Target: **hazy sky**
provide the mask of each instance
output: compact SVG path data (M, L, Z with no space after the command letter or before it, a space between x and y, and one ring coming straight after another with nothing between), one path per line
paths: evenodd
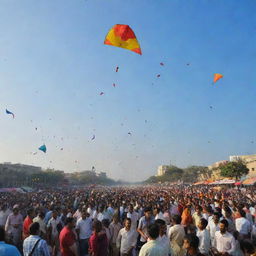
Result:
M69 171L90 170L92 166L107 173L112 178L133 181L141 180L156 173L157 165L170 163L183 167L190 165L207 165L219 160L227 159L229 155L256 153L256 14L256 1L250 0L237 1L233 0L192 0L21 0L1 0L0 19L0 161L29 164ZM134 31L141 45L143 56L126 50L104 45L103 41L109 29L116 24L129 24ZM212 86L213 73L222 73L225 77ZM44 142L48 150L46 154L37 150ZM15 113L15 119L5 113L6 108ZM115 72L116 65L120 67L118 73ZM111 85L117 83L116 89ZM94 134L96 140L91 140ZM106 93L100 96L100 92Z

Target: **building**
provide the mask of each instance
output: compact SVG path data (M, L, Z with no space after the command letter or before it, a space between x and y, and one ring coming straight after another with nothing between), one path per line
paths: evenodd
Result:
M256 176L256 154L253 155L234 155L229 157L229 161L227 160L219 161L209 166L208 167L209 171L209 175L208 176L204 175L201 177L200 175L200 180L208 180L206 179L217 180L225 178L220 175L220 170L219 168L220 166L229 162L242 160L249 170L249 172L247 176L248 178Z
M26 172L28 174L40 173L42 170L42 168L40 167L29 165L22 164L18 163L17 164L13 164L9 162L5 162L5 163L0 164L0 170L3 171L11 171Z
M161 165L160 167L159 165L157 172L157 176L161 176L165 174L169 167L168 165Z
M252 155L246 155L234 156L230 156L230 161L235 161L242 160L246 165L249 170L249 172L247 176L247 177L251 177L256 176L256 154Z

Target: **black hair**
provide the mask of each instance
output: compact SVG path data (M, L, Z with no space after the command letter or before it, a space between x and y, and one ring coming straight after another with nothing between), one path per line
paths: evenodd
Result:
M224 219L220 221L220 223L225 225L226 228L228 228L229 224L227 220L225 219Z
M144 210L144 212L151 212L152 211L151 207L146 207Z
M245 211L241 209L240 208L239 213L241 216L241 217L245 217L246 215Z
M74 218L72 217L68 217L67 219L66 217L65 225L69 225L68 224L73 222L74 220Z
M40 230L40 224L37 222L32 223L29 227L29 231L30 235L37 235L39 230Z
M190 246L191 247L197 250L199 245L199 239L196 235L192 234L187 234L184 239L185 240L187 240L189 242Z
M161 219L157 219L156 221L155 219L155 224L161 225L165 225L167 223L165 221Z
M5 232L4 228L0 227L0 241L5 241Z
M181 216L179 215L174 215L172 218L172 219L176 224L180 224L181 222Z
M96 233L99 233L102 229L102 223L100 221L96 220L93 222L93 231L94 229Z
M205 230L206 226L207 228L208 222L205 218L201 218L201 220L200 220Z
M127 221L131 222L131 218L125 218L125 221Z
M159 227L158 225L154 223L155 224L150 224L148 228L148 231L150 238L155 239L159 236Z
M34 209L33 208L29 208L27 211L27 215L29 215L34 212Z
M246 239L247 240L242 240L240 243L241 251L242 249L243 253L253 254L255 253L255 249L251 241L250 241Z

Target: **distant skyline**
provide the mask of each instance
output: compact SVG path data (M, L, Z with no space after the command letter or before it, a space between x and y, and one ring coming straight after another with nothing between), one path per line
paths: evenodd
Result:
M25 0L23 1L2 1L0 12L0 154L0 162L7 162L28 164L70 172L74 171L91 170L93 165L98 170L106 171L109 177L129 181L141 181L156 173L158 166L171 163L181 167L192 165L208 165L220 160L225 160L231 155L256 154L256 82L255 78L256 56L256 2L248 0L240 1L225 0L207 1L163 0L159 1L151 0L129 1L113 0L79 0L75 1L61 0ZM103 44L107 32L114 24L128 24L134 31L141 45L142 56L132 52ZM221 73L224 77L212 85L214 73ZM42 144L46 144L47 152L37 151ZM6 109L14 113L15 119L5 113ZM115 72L118 65L119 71Z

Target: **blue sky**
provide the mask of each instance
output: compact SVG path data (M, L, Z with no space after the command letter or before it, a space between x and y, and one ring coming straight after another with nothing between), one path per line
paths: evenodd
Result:
M20 162L69 171L87 170L94 166L99 170L106 171L111 178L133 181L142 180L155 173L158 165L171 163L183 167L190 165L208 165L216 161L226 159L230 155L255 153L256 141L255 129L256 125L256 82L255 78L256 56L256 2L247 0L242 1L226 0L205 1L169 0L74 0L36 1L32 0L16 1L2 0L0 11L0 109L0 161ZM104 45L103 41L109 29L116 24L129 24L134 31L142 48L142 56L126 50ZM214 73L222 73L225 77L213 86L212 81ZM36 149L45 142L48 150L46 155ZM15 120L5 113L5 107L16 114ZM115 72L116 65L120 67L118 73ZM93 134L97 137L91 142ZM111 85L117 83L116 89ZM160 61L166 65L160 66ZM106 93L100 96L100 92Z

